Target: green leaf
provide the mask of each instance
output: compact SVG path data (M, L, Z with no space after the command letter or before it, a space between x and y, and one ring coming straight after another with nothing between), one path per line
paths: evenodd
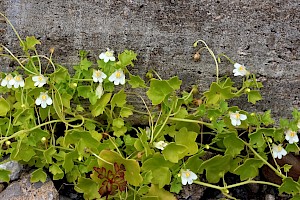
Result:
M113 124L114 127L121 128L124 126L124 120L121 118L117 118L115 119L114 119L112 124Z
M58 70L57 68L50 76L51 80L55 81L57 83L65 82L68 81L70 76L68 71L65 67L61 66L60 65Z
M121 66L120 66L122 69L127 66L129 65L134 66L133 62L131 61L136 60L137 60L136 55L137 57L137 54L130 50L125 50L125 51L118 55L118 58L121 64Z
M252 90L246 94L248 94L248 102L250 102L254 104L258 101L262 99L262 97L259 91Z
M171 87L175 90L181 89L180 88L182 81L180 80L179 79L176 75L175 77L173 77L168 80L167 81Z
M153 157L148 159L143 163L142 168L143 171L152 171L156 169L156 168L163 167L171 168L174 164L169 161L165 160L163 156L159 153L157 153L153 155Z
M184 152L188 151L187 150L187 147L183 145L173 143L169 143L164 149L162 152L163 155L165 159L171 161L169 162L178 163L178 160L182 159L185 156L182 156Z
M127 127L125 126L123 126L119 128L115 126L113 127L112 128L114 132L113 134L117 137L123 136L127 131Z
M61 94L63 106L67 108L72 108L70 106L70 102L72 98L72 95L71 95L67 93L63 93L62 96Z
M133 185L134 186L139 186L140 182L141 184L143 180L141 175L140 174L140 169L139 164L136 160L132 159L126 159L117 153L109 150L102 150L100 153L99 157L103 158L102 159L102 160L98 159L99 168L100 167L104 166L111 167L111 165L109 165L105 162L103 160L104 160L111 163L115 163L122 164L124 165L126 170L125 173L125 178L129 184Z
M46 150L43 152L45 159L46 163L52 164L52 158L53 156L56 152L55 148L52 146L50 147Z
M78 183L75 188L75 189L77 192L84 193L84 199L100 199L100 193L99 195L98 191L100 187L100 186L92 180L87 178L81 177L78 179Z
M60 167L56 164L52 164L49 168L49 171L54 175L53 178L55 180L59 180L63 178L64 177L64 173Z
M179 193L182 189L182 184L180 182L174 181L171 183L170 192L174 193L179 194Z
M112 97L111 104L111 109L113 110L115 106L122 107L125 105L126 101L126 94L125 94L123 89L121 90Z
M286 178L284 178L283 181L282 185L279 188L279 192L280 194L285 193L295 195L300 193L300 185L299 183L294 181L292 178L288 177Z
M237 133L230 133L225 137L223 142L226 148L225 155L232 155L230 156L234 157L240 154L240 153L244 148L244 144L242 140L235 134Z
M255 132L250 134L249 136L250 140L250 144L252 145L256 145L256 147L262 147L265 143L264 136L263 138L263 133L260 129Z
M254 177L258 176L259 172L259 170L263 165L264 164L261 160L253 158L248 158L250 159L246 159L246 161L241 165L234 170L234 173L240 176L241 181L243 181L250 178L254 178Z
M206 92L204 92L205 97L206 97L208 105L209 104L216 104L220 101L232 98L234 95L231 91L231 87L229 86L220 86L218 83L214 82L213 82L210 87L210 90Z
M122 118L126 118L132 115L133 115L133 111L131 110L133 110L133 106L129 105L126 107L122 107L120 111L120 115Z
M151 184L151 186L148 194L146 194L143 198L142 196L141 200L176 200L176 197L171 193L167 191L162 188L160 188L156 185L155 184Z
M112 93L106 93L99 99L98 99L96 104L95 105L91 105L91 112L94 117L96 117L102 114L103 114L105 108L107 104L110 100Z
M263 115L262 114L261 121L262 123L267 126L274 123L274 121L271 116L271 110L266 111Z
M171 178L171 173L169 169L170 168L164 167L160 167L155 169L152 171L153 180L152 178L152 183L157 184L158 184L159 188L163 188L166 185L170 184Z
M175 90L169 85L168 81L164 80L160 80L152 79L150 83L150 88L146 93L148 97L152 102L153 105L157 105L161 103L166 97L168 95Z
M226 172L228 172L230 168L231 156L225 155L226 156L217 155L210 159L203 162L201 166L199 171L206 170L206 177L209 183L215 183L219 182L220 178L222 178Z
M188 131L186 127L179 129L179 132L176 132L175 136L175 140L176 144L185 146L186 148L186 149L180 156L180 157L189 156L194 154L198 152L198 146L196 142L195 143L198 134L196 132Z
M0 180L8 183L10 180L10 176L9 176L11 173L11 171L3 169L0 169Z
M68 153L67 152L64 156L64 160L63 165L62 165L65 170L65 173L67 173L71 171L73 169L74 165L73 159L74 157L74 153L72 152Z
M31 50L35 50L35 45L40 44L41 44L39 40L38 40L33 36L27 36L26 39L27 40L22 42L20 46L24 48L23 49L24 51Z
M88 98L90 93L91 93L92 89L92 87L90 86L78 86L77 88L78 96L80 96L84 98Z
M145 88L146 86L144 80L139 77L141 76L131 75L130 73L129 77L130 75L130 80L128 80L128 82L131 86L133 88L140 88L138 87L142 88Z
M10 109L10 105L2 96L0 99L0 116L2 116L2 117L7 115L7 114Z
M32 182L36 182L40 181L44 183L45 182L47 178L47 174L44 172L42 168L40 168L38 169L33 172L32 172L30 181Z
M86 70L87 71L90 66L92 66L93 63L86 58L85 58L81 60L80 65L80 69L82 70Z

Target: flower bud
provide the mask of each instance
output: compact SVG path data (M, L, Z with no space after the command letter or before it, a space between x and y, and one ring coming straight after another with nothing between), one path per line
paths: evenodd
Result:
M51 47L53 48L49 48L51 49L49 50L52 55L54 52L54 47Z
M22 104L21 107L24 108L27 106L24 104Z
M10 146L11 142L9 140L5 142L6 147L7 146Z
M206 144L205 147L207 149L209 149L210 148L208 144Z
M41 142L44 143L47 141L46 137L42 137Z
M267 139L269 143L273 143L273 142L272 138L268 137Z
M76 88L77 87L77 83L71 83L70 86L72 88Z
M208 120L213 121L213 117L209 117L211 118Z
M78 161L82 161L82 157L81 155L78 157Z
M248 88L246 88L245 91L247 93L249 93L251 90Z
M197 85L193 85L192 88L192 93L195 94L199 93L198 86Z
M152 79L153 77L153 73L150 71L149 70L146 74L146 76L148 79Z
M200 53L198 52L196 52L193 57L194 61L196 62L200 60Z
M249 115L254 116L255 116L255 113L252 113Z

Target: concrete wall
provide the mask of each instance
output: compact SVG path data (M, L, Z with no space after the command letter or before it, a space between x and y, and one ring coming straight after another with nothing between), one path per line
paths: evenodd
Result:
M47 52L50 47L55 47L55 58L69 67L77 61L77 51L83 49L91 51L91 57L95 58L108 47L118 52L126 48L137 51L139 60L132 72L143 75L148 69L153 68L166 78L176 74L183 80L184 88L190 88L191 83L198 84L200 90L207 89L208 85L214 80L215 69L212 59L206 53L201 62L194 62L191 57L196 50L191 46L195 40L203 38L216 53L225 53L234 60L247 66L249 70L256 73L259 78L264 83L263 94L264 100L254 106L244 105L244 102L237 102L243 109L264 111L271 108L275 116L290 116L290 112L293 107L300 109L300 0L295 0L105 0L0 0L0 9L11 21L22 36L34 35L41 40L43 44L42 51ZM0 20L0 31L2 43L17 51L17 45L16 38L10 29ZM232 74L232 66L226 63L221 66L221 74Z

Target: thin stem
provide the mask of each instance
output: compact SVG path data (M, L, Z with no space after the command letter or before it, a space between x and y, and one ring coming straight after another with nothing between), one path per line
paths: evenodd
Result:
M214 53L213 52L208 46L205 42L206 41L201 40L197 40L199 41L196 41L196 43L201 42L205 45L206 48L209 52L213 58L215 63L216 69L216 81L218 84L219 80L219 69L218 62Z
M209 123L197 120L188 119L184 119L180 118L170 117L169 120L178 121L186 122L195 123L202 124L207 126L211 126L211 123Z
M113 166L113 163L111 163L105 160L93 152L91 151L89 152L95 156L95 157L104 162Z
M261 160L273 170L278 176L282 178L286 178L286 176L282 174L269 163L256 152L247 142L243 141L244 143L255 155L256 156Z
M21 43L24 47L24 43L20 36L10 21L4 14L0 12L0 15L5 18L5 19L12 29Z
M24 66L19 60L17 57L15 57L11 51L3 45L1 44L2 47L15 59L24 70L32 74L37 75L35 72L33 72L25 67Z

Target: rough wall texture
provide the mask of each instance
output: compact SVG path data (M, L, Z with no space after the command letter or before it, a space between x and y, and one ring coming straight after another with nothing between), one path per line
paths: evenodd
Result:
M237 102L243 109L264 111L271 108L275 116L290 116L290 112L293 107L300 109L300 0L294 0L169 0L39 0L0 0L0 9L12 22L22 37L33 34L43 42L42 51L47 52L50 47L55 47L55 58L69 66L76 62L78 49L91 50L91 56L95 58L108 47L118 52L126 48L136 51L140 57L135 68L131 72L143 75L148 69L153 68L166 78L172 75L177 75L183 80L184 88L190 88L190 83L196 83L200 90L207 89L208 85L214 80L215 68L212 60L206 53L201 62L196 63L191 59L195 49L191 46L195 40L203 38L216 53L225 53L234 60L244 64L264 82L263 94L264 100L254 106L248 106L241 102ZM4 44L17 51L17 42L10 28L0 21L0 38ZM231 74L232 66L225 63L221 68L221 74Z

